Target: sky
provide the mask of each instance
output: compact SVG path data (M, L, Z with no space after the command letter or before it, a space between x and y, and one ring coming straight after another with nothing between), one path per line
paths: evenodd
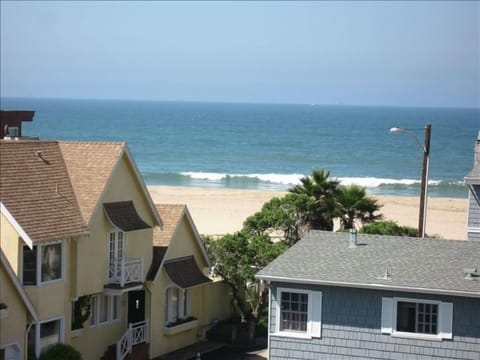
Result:
M405 2L219 2L112 2L9 1L1 0L0 5L0 96L5 97L38 97L225 102L245 102L448 107L480 107L480 2L409 1Z

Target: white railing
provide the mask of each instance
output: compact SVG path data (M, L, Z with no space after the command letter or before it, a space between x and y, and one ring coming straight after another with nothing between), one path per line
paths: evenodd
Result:
M116 360L122 360L132 351L132 347L135 345L149 341L148 340L148 320L136 323L130 323L126 331L117 343L116 348Z
M108 282L111 283L119 284L123 287L126 283L135 282L143 282L143 258L127 258L122 261L113 261L109 263L108 268Z

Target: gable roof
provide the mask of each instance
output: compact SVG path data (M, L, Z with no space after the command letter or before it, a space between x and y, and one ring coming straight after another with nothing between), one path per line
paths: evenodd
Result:
M112 172L124 149L125 143L121 142L88 142L62 141L59 143L80 206L84 221L88 223L106 186Z
M159 246L168 246L183 216L186 205L182 204L155 204L157 210L161 215L163 222L163 229L156 228L154 231L153 241L154 245Z
M65 164L58 142L54 141L21 141L0 140L0 198L2 202L33 242L62 239L87 233L88 229L82 218L80 210Z
M31 316L33 320L38 321L38 316L36 311L29 297L16 275L4 253L0 248L0 262L1 266L5 271L12 282L17 292L21 298Z
M480 242L414 238L357 234L359 245L353 248L349 247L349 234L318 231L311 231L308 235L256 274L256 278L265 280L309 284L405 291L475 297L480 298L480 278L465 279L464 269L480 268Z
M147 280L152 281L156 278L158 271L163 263L164 258L171 240L175 234L181 221L185 218L191 227L195 238L203 256L208 265L211 266L210 261L207 255L201 238L186 205L182 204L155 204L156 208L160 215L163 221L163 228L155 227L153 231L153 256L151 265L147 275Z
M15 230L17 233L22 239L30 249L33 249L33 242L29 235L28 235L17 221L0 200L0 213L4 215L5 218Z

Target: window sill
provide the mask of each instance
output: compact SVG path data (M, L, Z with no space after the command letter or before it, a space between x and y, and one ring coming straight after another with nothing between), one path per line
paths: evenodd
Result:
M441 341L443 340L441 336L439 335L433 335L417 333L401 332L393 332L390 336L397 338L404 338L413 339L424 340L437 341Z
M79 328L81 329L77 329L71 330L71 337L74 338L82 336L84 332L84 328Z
M198 325L198 320L192 320L192 321L175 326L169 327L164 327L164 335L173 335L196 328Z
M271 336L283 337L290 338L308 339L312 339L312 336L306 332L304 333L286 332L276 332L271 334Z

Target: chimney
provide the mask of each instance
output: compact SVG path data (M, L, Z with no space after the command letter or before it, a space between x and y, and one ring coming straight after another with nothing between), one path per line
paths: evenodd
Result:
M357 236L357 232L355 228L351 228L353 229L350 229L350 233L349 248L356 248L358 244Z

